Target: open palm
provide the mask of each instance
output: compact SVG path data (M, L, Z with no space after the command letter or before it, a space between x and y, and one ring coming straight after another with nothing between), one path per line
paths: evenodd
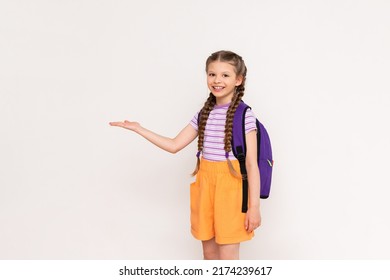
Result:
M140 127L140 124L137 122L131 122L126 120L123 122L110 122L109 124L112 126L116 126L131 130L133 131Z

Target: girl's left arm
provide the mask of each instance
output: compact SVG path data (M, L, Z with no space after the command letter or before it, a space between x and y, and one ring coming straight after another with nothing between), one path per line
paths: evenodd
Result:
M257 156L257 131L253 130L246 135L246 144L247 148L246 161L246 165L248 180L249 197L248 202L248 210L246 214L245 227L248 232L251 232L255 229L261 225L260 206L260 176L258 167Z

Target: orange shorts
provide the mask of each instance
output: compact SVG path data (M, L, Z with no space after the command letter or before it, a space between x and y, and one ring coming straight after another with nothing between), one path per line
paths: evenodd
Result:
M249 240L254 236L254 233L248 233L245 229L245 213L241 213L242 199L242 180L231 175L227 162L213 162L202 159L200 164L200 168L195 182L190 185L191 207L191 231L194 237L199 240L211 240L214 236L217 244L231 244ZM233 160L232 162L236 172L240 171L238 160Z

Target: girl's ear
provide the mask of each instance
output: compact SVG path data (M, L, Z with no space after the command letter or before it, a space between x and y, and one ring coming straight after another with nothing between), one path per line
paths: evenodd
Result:
M237 76L236 80L236 84L234 85L238 86L242 84L243 80L243 76L242 75L238 75L240 76Z

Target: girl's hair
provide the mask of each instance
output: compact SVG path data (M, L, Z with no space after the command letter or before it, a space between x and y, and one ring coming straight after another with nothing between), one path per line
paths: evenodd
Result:
M224 148L226 155L233 149L231 144L233 121L234 114L244 94L247 69L243 60L242 57L230 51L222 51L224 50L213 53L209 56L206 62L206 73L210 64L211 63L217 61L226 62L234 66L235 74L242 77L242 83L236 87L235 92L227 112L225 128ZM195 170L192 175L196 175L199 170L200 162L199 156L204 147L204 133L206 124L209 114L216 104L216 97L210 92L209 96L204 105L199 116L198 137L198 145L197 164ZM227 160L229 169L233 176L238 177L242 177L234 168L227 155Z

